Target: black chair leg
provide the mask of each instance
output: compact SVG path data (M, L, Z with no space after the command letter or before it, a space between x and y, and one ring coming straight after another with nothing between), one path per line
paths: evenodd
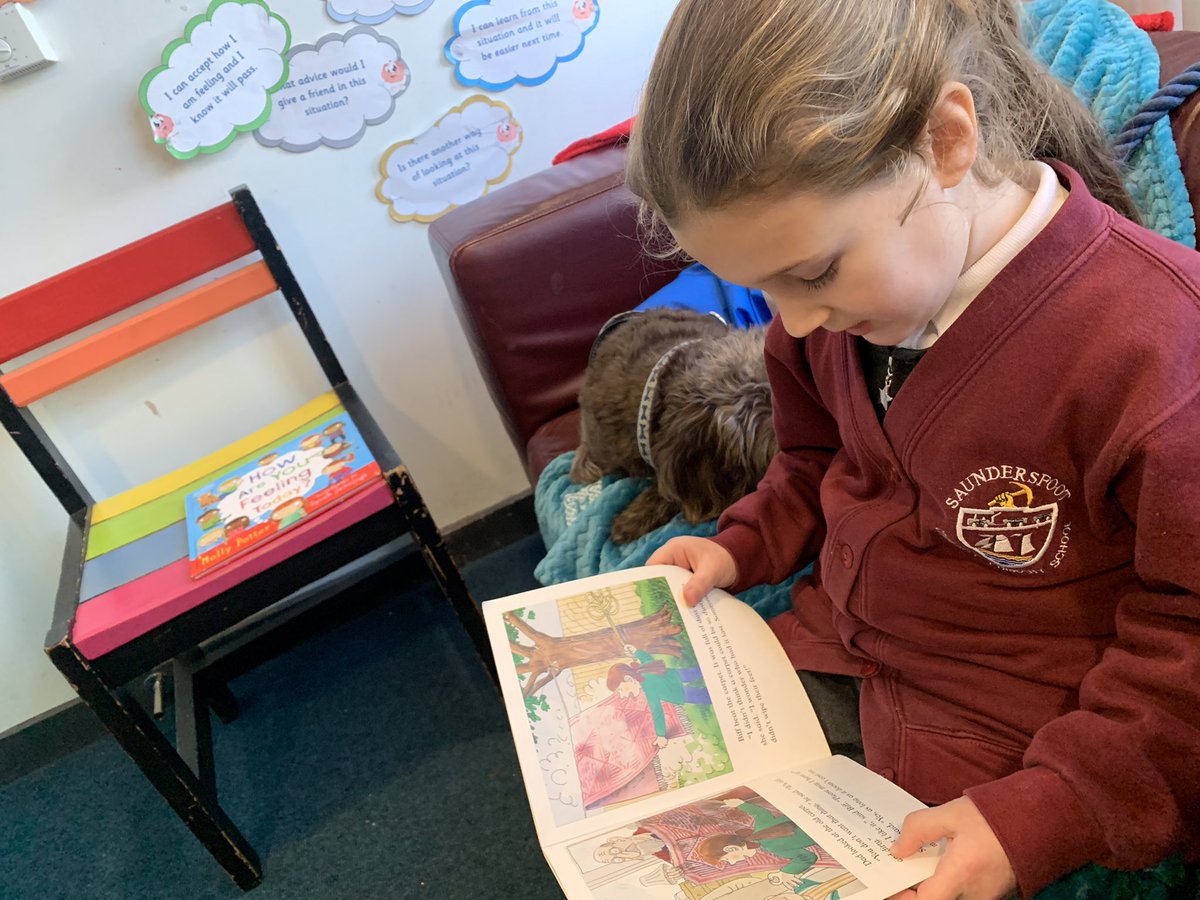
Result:
M228 724L236 720L240 713L240 707L236 698L225 681L211 681L205 680L205 694L209 707L222 723Z
M435 579L455 610L460 621L473 643L480 659L495 685L499 687L498 675L480 608L475 602L448 550L438 529L409 473L403 466L388 473L388 479L409 528L414 536Z
M214 793L183 759L140 705L122 689L108 683L72 645L64 641L48 650L51 659L159 792L239 887L248 891L262 881L261 865L254 850L216 802ZM188 686L176 683L176 703L196 703L195 682L188 678ZM205 706L203 718L207 722L207 710Z
M202 686L202 680L195 668L195 660L185 656L173 660L174 697L176 718L176 746L179 756L188 764L199 780L201 788L207 792L211 800L215 803L217 795L212 743L211 720L206 696Z

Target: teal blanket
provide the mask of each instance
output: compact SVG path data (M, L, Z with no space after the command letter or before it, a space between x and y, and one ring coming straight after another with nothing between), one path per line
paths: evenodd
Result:
M644 564L652 552L672 537L686 534L710 537L716 530L715 520L693 527L679 517L629 544L615 544L608 538L613 520L647 485L644 479L606 477L599 482L580 486L569 479L569 470L574 456L572 452L556 457L543 472L535 489L535 511L548 553L535 569L535 577L543 584L554 584ZM781 584L758 586L738 596L767 618L790 608L790 589L796 575Z
M1068 85L1091 110L1111 140L1159 86L1159 57L1147 33L1138 28L1127 13L1105 0L1033 0L1020 4L1026 39L1034 55L1059 79ZM1169 120L1165 116L1157 121L1131 159L1125 182L1148 227L1188 247L1195 247L1195 222Z

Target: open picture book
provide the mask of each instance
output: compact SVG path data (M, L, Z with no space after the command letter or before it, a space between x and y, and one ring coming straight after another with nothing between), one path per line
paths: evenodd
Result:
M943 848L932 844L903 862L888 854L906 814L923 805L895 785L844 756L831 756L812 706L776 638L756 611L719 589L691 609L683 603L682 588L690 572L659 565L610 573L484 602L484 613L538 839L568 900L632 898L762 900L769 897L828 900L885 898L930 876Z

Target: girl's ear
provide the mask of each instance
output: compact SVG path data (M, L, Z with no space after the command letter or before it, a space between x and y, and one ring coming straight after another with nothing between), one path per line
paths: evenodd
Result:
M943 87L933 108L926 126L934 176L941 188L951 188L959 184L971 169L978 153L978 126L972 94L967 86L959 82L948 82Z

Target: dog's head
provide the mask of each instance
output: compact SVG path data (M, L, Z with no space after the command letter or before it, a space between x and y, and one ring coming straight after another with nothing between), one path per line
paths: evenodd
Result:
M582 483L598 480L602 475L652 477L655 472L643 459L638 447L636 424L646 381L658 360L670 349L686 341L699 339L698 347L728 333L727 326L714 317L688 310L664 309L650 310L625 318L599 338L593 349L580 394L580 444L570 471L572 480Z
M686 521L695 524L715 517L731 504L757 487L777 449L770 394L763 354L765 328L746 331L730 330L718 340L692 346L677 366L673 366L664 379L653 432L653 457L659 491L665 499L677 502Z

